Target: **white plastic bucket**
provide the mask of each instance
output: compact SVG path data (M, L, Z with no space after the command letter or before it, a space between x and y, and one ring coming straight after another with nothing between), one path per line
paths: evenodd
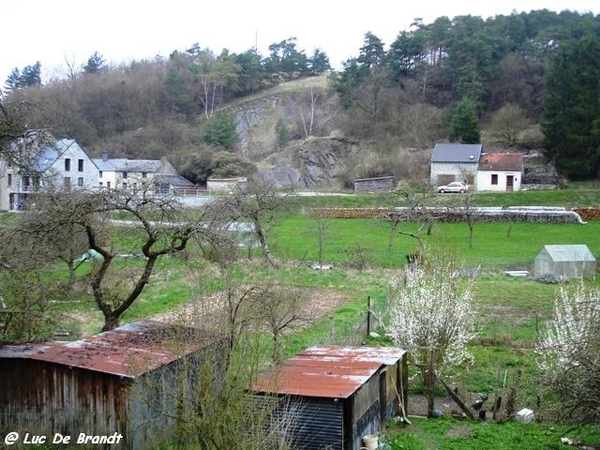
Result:
M378 448L378 437L379 436L371 434L373 435L367 435L362 438L365 446L368 450L377 450Z

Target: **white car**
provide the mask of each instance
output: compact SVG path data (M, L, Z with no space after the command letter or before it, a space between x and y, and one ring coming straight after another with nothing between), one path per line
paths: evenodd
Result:
M455 181L457 182L452 182L446 185L440 186L438 186L437 191L440 193L464 193L468 191L468 186L460 182Z

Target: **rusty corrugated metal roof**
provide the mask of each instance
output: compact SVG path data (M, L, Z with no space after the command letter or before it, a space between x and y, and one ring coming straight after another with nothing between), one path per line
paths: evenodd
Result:
M42 361L127 377L134 378L192 353L214 342L215 338L201 337L195 334L193 329L174 326L159 322L149 321L142 321L125 325L115 329L72 342L58 341L21 345L9 345L0 347L0 358L21 358Z
M251 390L258 392L329 398L348 398L384 365L392 365L398 362L406 352L401 349L389 347L352 347L330 346L315 346L307 349L284 362L282 366L276 370L261 375L253 385Z

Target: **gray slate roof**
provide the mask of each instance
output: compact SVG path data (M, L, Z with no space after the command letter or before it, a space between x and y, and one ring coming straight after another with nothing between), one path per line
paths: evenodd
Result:
M162 162L159 160L145 160L141 159L131 160L123 158L111 158L107 159L99 158L94 158L93 161L95 163L99 170L104 171L133 172L145 172L154 173L159 171L162 166Z
M50 166L56 162L63 153L71 147L76 148L83 152L83 151L75 141L71 139L62 139L54 141L52 144L45 144L41 146L35 158L34 165L35 170L41 173L47 170Z
M431 157L431 162L436 163L471 163L478 164L483 148L482 144L461 144L439 143L435 145L435 147Z

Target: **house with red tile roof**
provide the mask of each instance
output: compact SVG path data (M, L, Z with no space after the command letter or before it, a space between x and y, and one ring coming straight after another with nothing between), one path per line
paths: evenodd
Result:
M480 156L475 186L477 191L520 191L523 177L523 154L517 153L484 153Z

